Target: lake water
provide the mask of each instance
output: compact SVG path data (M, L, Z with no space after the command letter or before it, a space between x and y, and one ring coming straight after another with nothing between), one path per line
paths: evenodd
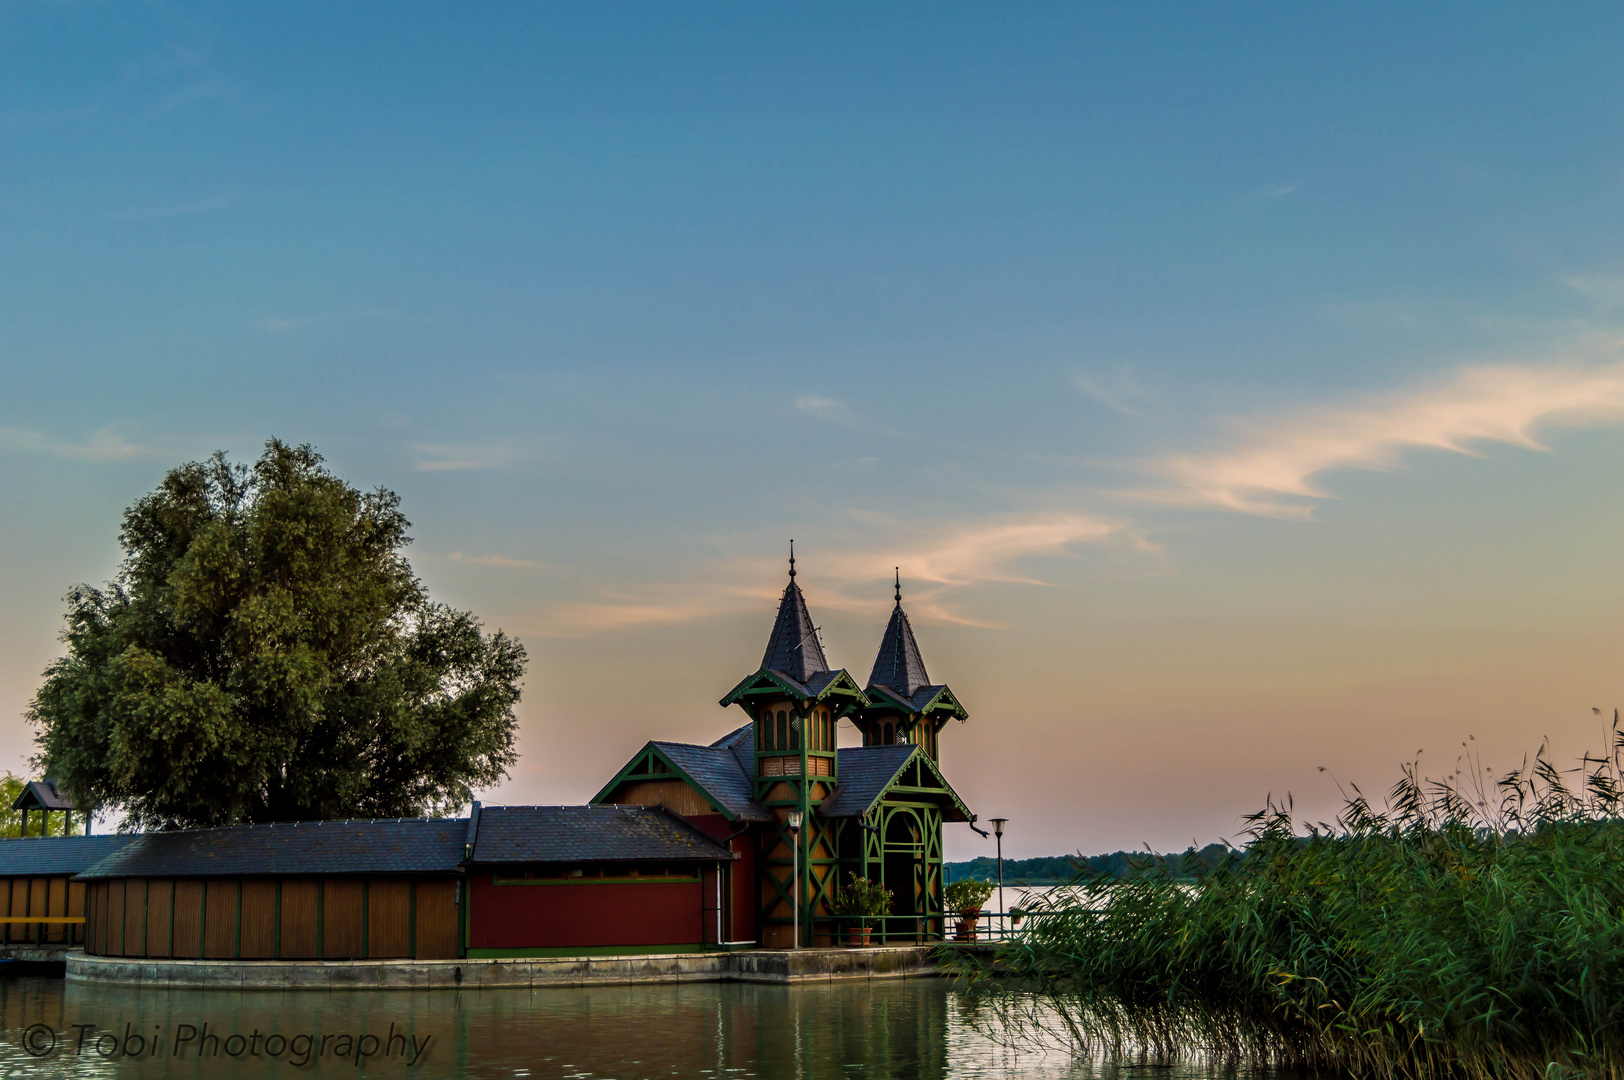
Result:
M1014 1053L974 1029L964 997L946 979L890 980L795 986L708 984L463 992L218 992L99 988L48 979L0 979L0 1075L7 1077L354 1077L470 1076L529 1080L690 1077L713 1080L967 1078L1147 1076L1168 1080L1218 1074L1196 1067L1148 1069L1073 1062L1065 1052Z

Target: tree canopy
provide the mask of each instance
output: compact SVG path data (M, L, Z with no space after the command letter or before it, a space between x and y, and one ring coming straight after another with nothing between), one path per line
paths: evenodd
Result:
M120 540L126 556L114 581L101 588L79 585L67 595L66 655L51 665L30 708L42 774L55 776L89 806L120 810L135 828L178 828L254 822L432 815L452 811L471 800L473 788L496 782L514 761L515 711L526 661L523 645L499 631L487 635L473 615L432 602L404 556L410 525L390 490L359 491L332 474L312 447L271 440L253 466L230 463L223 453L170 470L159 487L125 511Z

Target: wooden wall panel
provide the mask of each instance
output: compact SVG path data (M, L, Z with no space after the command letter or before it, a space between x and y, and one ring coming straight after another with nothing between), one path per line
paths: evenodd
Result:
M411 956L411 883L405 880L391 879L374 879L368 885L367 958L405 958Z
M147 914L145 936L146 955L150 957L167 957L171 955L172 905L174 882L170 879L153 879L148 882L146 902Z
M122 953L127 956L145 956L147 880L143 879L129 879L124 882L125 896L122 938L124 945Z
M206 882L204 949L204 958L233 958L236 953L239 882L235 879L211 879Z
M457 881L424 880L416 884L416 957L420 959L455 959L459 954L459 911L456 901Z
M363 933L363 882L354 880L328 879L323 882L323 914L322 957L332 959L363 958L365 943Z
M173 924L173 956L177 958L196 958L201 955L202 917L204 883L199 880L178 880L175 884Z
M711 814L717 812L706 799L684 781L677 779L639 782L627 785L613 800L618 805L661 806L680 816L691 816Z
M314 958L318 956L318 904L319 882L307 879L286 879L281 882L281 958Z
M85 917L85 884L69 881L67 912L69 917ZM69 941L78 945L82 945L84 941L84 925L69 926Z
M52 877L45 879L45 889L46 903L42 914L51 917L60 917L66 913L66 877ZM40 927L40 940L49 943L58 944L64 941L65 927L59 924L55 925L46 924Z
M241 885L241 925L239 955L243 958L263 959L276 957L277 921L276 899L277 885L275 879L244 879Z
M86 923L84 929L84 946L87 953L92 954L97 954L95 934L95 901L97 885L91 884L86 887L85 894L84 913L86 917ZM9 895L7 901L7 907L9 912Z
M109 941L107 954L117 956L124 955L124 939L126 884L122 879L110 882L107 922Z

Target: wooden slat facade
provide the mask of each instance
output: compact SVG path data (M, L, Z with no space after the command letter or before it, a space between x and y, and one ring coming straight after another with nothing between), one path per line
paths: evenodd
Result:
M280 956L286 958L315 958L319 957L320 901L320 881L307 879L286 879L281 882L281 917Z
M0 913L9 918L43 917L64 918L85 916L85 885L70 881L67 875L0 878ZM85 941L85 927L78 925L57 923L49 924L7 923L0 927L0 944L80 945Z
M239 959L454 959L460 955L458 881L445 879L357 878L276 878L162 879L93 880L78 897L87 919L81 939L88 954L113 956ZM60 904L70 906L73 898L63 888ZM19 890L5 900L14 903L26 893ZM48 903L48 895L41 890L39 903Z

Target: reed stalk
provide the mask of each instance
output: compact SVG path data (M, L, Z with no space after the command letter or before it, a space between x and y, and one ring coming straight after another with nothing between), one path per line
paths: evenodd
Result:
M1295 820L1289 800L1253 814L1245 847L1195 881L1155 876L1120 881L1081 873L1069 888L1031 902L1025 931L1000 945L991 964L960 960L984 1022L1011 1043L1062 1036L1080 1053L1171 1059L1196 1055L1380 1078L1624 1077L1624 823L1623 740L1615 713L1611 750L1565 773L1551 765L1547 746L1520 769L1494 779L1469 751L1445 780L1429 780L1411 763L1379 811L1354 787L1337 822L1306 825Z

